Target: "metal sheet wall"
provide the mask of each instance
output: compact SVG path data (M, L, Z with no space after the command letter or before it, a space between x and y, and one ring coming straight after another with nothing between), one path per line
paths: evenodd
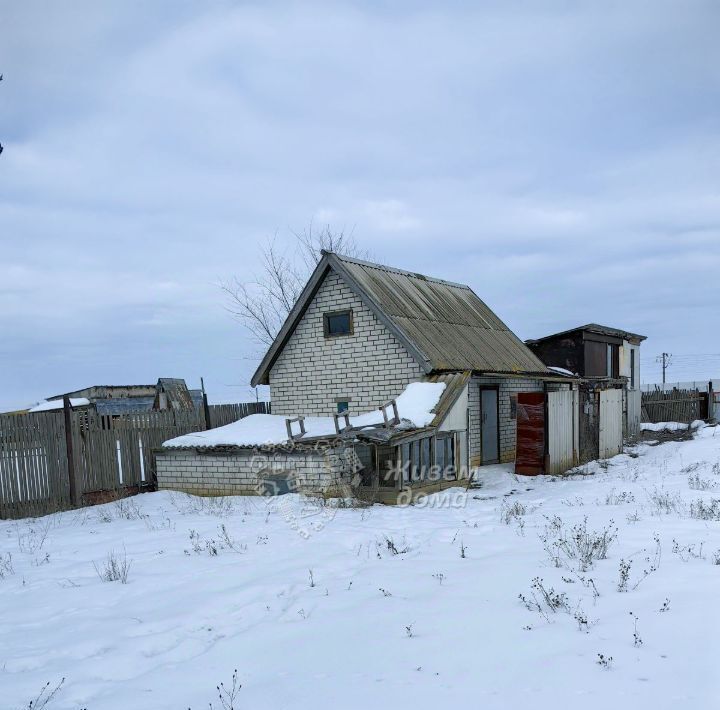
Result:
M623 391L618 389L600 391L599 434L599 459L609 458L621 452L623 444Z
M640 390L627 390L627 434L631 437L636 436L640 433L641 411L641 404L642 394Z
M546 468L546 473L555 474L563 473L577 464L578 438L578 391L563 390L561 391L551 391L547 393L547 422L548 454Z

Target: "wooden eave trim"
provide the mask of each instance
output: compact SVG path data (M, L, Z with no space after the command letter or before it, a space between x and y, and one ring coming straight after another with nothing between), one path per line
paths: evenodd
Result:
M272 366L294 331L299 321L304 314L330 268L328 256L324 256L318 264L292 310L289 314L275 340L272 344L258 367L251 380L251 384L254 388L259 384L269 384L269 372Z

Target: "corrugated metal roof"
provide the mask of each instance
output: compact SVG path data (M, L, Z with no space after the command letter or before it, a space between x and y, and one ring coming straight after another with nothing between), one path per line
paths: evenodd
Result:
M647 339L647 336L642 335L621 329L601 325L594 323L590 323L585 325L563 331L535 339L529 339L525 343L535 343L569 334L583 331L593 333L620 338L627 340L636 339L641 341Z
M427 374L436 371L474 371L484 373L521 374L547 377L553 375L542 362L498 317L468 286L325 252L275 340L261 362L251 381L252 385L269 383L269 371L290 337L329 270L335 271L389 330L401 341Z
M549 374L544 364L529 349L468 286L336 255L331 255L385 315L425 357L431 370L470 370L486 372Z

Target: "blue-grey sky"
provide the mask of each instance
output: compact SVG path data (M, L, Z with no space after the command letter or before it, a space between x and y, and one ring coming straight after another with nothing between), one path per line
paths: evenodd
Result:
M245 401L261 349L226 312L217 283L234 276L247 280L258 266L259 244L275 232L281 245L313 221L353 231L357 242L384 263L468 283L524 339L594 320L649 335L643 347L644 380L655 380L658 370L648 361L664 350L677 356L669 379L720 377L720 354L720 335L720 4L716 2L515 2L441 3L43 2L0 1L0 138L6 150L0 157L0 409L21 406L53 394L93 384L154 382L158 376L184 377L193 385L204 375L212 401Z

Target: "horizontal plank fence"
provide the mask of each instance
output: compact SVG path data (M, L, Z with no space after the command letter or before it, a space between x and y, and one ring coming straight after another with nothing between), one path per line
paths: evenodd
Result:
M66 435L65 412L59 411L19 415L0 415L0 519L39 516L72 507L71 477L74 472L78 502L82 504L92 504L153 487L155 480L154 451L170 438L207 429L203 410L180 411L168 410L122 415L101 415L90 408L69 411L70 437ZM255 413L269 411L265 402L209 406L210 422L213 428Z
M642 422L656 423L661 422L674 422L689 423L695 420L708 418L708 393L697 390L680 389L664 390L659 389L651 392L642 392L641 411Z

